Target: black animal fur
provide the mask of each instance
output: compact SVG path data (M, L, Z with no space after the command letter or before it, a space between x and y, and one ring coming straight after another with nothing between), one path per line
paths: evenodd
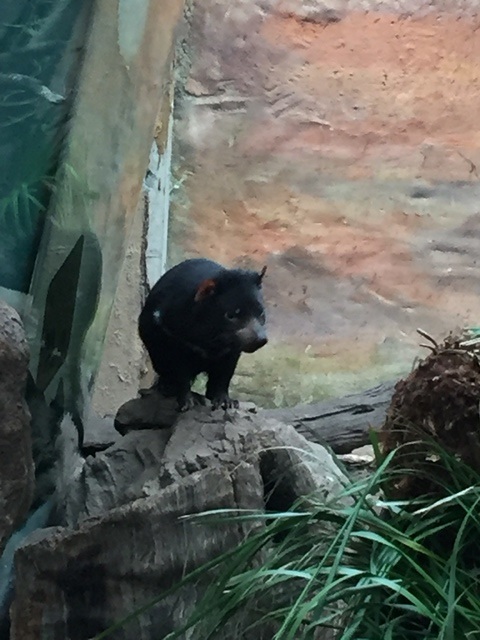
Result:
M221 406L225 408L239 405L229 397L229 385L242 352L252 353L266 344L265 313L261 287L266 267L261 272L239 269L228 269L215 262L205 259L191 259L178 264L163 275L151 290L139 317L139 334L149 354L154 369L158 376L158 383L163 393L177 398L180 409L187 408L191 399L191 385L199 373L205 372L208 377L206 396L215 408Z

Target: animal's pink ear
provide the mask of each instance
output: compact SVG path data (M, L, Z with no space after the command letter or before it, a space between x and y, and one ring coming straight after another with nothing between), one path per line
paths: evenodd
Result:
M214 293L216 288L216 284L215 280L211 279L206 279L199 285L194 298L195 302L198 302L203 300L210 296Z

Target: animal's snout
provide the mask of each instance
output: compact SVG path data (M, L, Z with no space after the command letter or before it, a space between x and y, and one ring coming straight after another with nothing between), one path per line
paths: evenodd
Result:
M266 336L262 338L257 338L253 339L248 342L243 344L242 351L248 353L252 353L256 351L265 345L268 341Z
M241 350L247 353L253 353L267 344L268 340L265 328L259 321L259 320L255 318L247 322L249 323L237 331L237 336L240 343Z

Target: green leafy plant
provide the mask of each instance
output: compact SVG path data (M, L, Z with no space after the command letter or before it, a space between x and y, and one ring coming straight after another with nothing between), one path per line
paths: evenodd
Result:
M82 5L72 0L42 0L34 3L3 3L0 9L0 38L2 42L0 73L0 216L0 286L26 292L28 289L48 205L68 129L68 120L73 96L70 89L75 60L70 56L68 70L62 63L71 41L74 25ZM62 86L62 95L56 90Z

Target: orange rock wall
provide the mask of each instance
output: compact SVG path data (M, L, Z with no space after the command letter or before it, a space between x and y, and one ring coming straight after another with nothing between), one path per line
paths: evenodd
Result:
M350 389L404 371L418 351L417 325L437 335L465 323L475 324L480 318L480 291L476 260L480 252L480 124L480 16L473 2L317 2L250 0L232 4L224 0L197 0L188 15L188 30L181 53L177 104L175 172L176 176L171 237L172 261L186 255L208 255L226 263L248 259L269 265L266 289L270 313L271 367L275 367L276 349L287 348L295 357L321 360L312 375L318 382L303 393L301 363L294 382L274 378L274 386L296 385L299 391L286 396L292 401ZM287 401L282 392L275 403Z

